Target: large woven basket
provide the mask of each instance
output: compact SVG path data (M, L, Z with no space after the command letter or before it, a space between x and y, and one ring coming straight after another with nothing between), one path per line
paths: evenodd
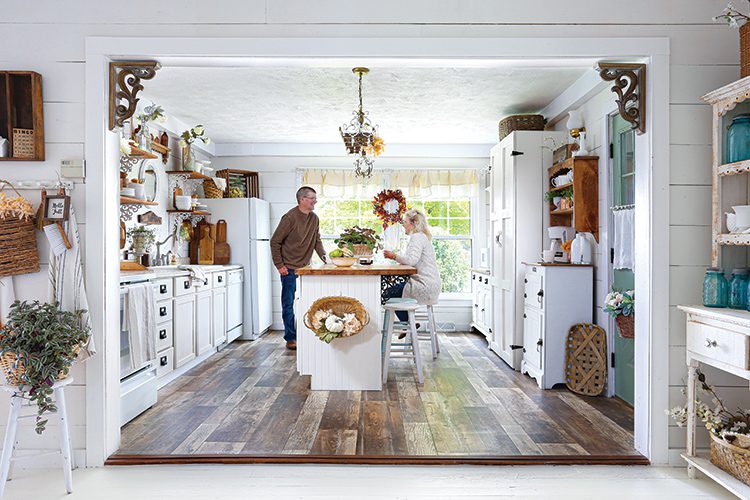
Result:
M740 70L741 79L750 75L750 22L741 26L739 30L740 42L740 64L741 66Z
M545 120L542 115L534 114L528 115L513 115L502 119L499 123L499 139L501 140L514 131L525 130L544 130Z
M352 247L352 251L355 257L372 256L373 254L373 250L369 248L366 244L354 244Z
M205 198L224 198L224 191L216 187L216 184L211 180L203 180L203 187Z
M565 377L567 387L572 391L579 394L590 396L598 396L605 390L607 374L607 350L606 333L601 327L591 324L576 324L569 331L566 344Z
M312 319L316 312L320 310L331 310L336 316L343 316L344 314L351 313L358 319L361 325L360 329L349 334L342 333L341 337L351 336L361 332L370 320L369 315L360 301L352 297L340 296L329 296L318 299L313 303L305 314L303 319L305 326L314 332L316 331L312 324Z
M38 272L40 270L35 227L32 218L21 219L9 215L4 219L0 217L0 277ZM11 187L20 198L19 193L9 183L0 186L0 192L7 186Z
M634 318L635 314L633 313L627 316L620 314L615 319L619 332L619 333L622 338L633 339L635 331L634 330Z
M710 448L710 462L738 479L744 483L750 485L750 450L738 447L731 444L710 432L711 441Z

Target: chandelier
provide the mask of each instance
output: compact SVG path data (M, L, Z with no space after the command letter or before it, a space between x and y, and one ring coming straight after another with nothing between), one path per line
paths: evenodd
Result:
M379 156L384 148L384 142L377 134L378 125L373 125L369 117L369 113L363 110L362 95L362 76L370 72L368 68L356 67L351 71L358 76L359 84L358 90L359 106L358 110L353 112L353 117L350 122L339 127L340 133L348 154L354 156L355 176L367 179L371 177L374 164L373 157Z

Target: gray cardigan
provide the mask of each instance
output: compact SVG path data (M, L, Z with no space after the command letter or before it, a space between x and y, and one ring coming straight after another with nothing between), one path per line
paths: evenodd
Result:
M437 265L435 252L431 241L423 232L411 234L408 245L403 255L397 254L394 259L401 264L416 267L417 273L411 276L404 289L403 297L415 299L421 305L433 305L437 304L441 288L441 280Z

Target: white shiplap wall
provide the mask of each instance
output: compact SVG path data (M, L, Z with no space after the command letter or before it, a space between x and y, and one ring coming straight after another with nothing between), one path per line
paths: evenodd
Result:
M45 121L47 160L43 163L2 163L0 176L11 178L55 178L60 159L84 157L84 50L87 36L293 37L297 36L436 37L670 37L671 49L671 104L672 165L658 165L654 168L670 168L671 176L671 304L697 302L703 268L707 262L709 190L706 167L709 163L709 111L697 103L696 96L737 78L737 32L710 23L710 18L723 8L723 0L662 1L632 0L628 9L613 10L610 4L593 0L572 0L561 4L538 1L512 3L447 0L438 5L424 0L406 3L393 0L382 1L376 9L354 6L335 0L316 2L293 0L285 2L227 0L217 3L191 3L189 9L179 0L167 0L157 3L141 0L132 0L126 12L108 3L91 0L72 2L40 0L30 9L28 1L10 0L3 3L0 24L0 68L38 71L44 76ZM670 363L670 385L679 385L684 372L684 329L681 316L673 312L669 335L671 348L670 358L654 361ZM81 465L85 441L85 387L78 383L70 390L73 445L77 461ZM43 297L46 284L44 273L15 279L19 295L25 298ZM21 448L55 445L54 429L37 440L27 425L23 428ZM84 234L86 210L82 187L73 194ZM266 176L268 187L284 182L284 174ZM84 367L73 370L77 381L84 380ZM677 437L669 442L674 448L680 444ZM0 423L5 420L5 410L0 410ZM90 162L88 169L102 168ZM667 425L666 419L653 425ZM8 407L0 400L0 408Z

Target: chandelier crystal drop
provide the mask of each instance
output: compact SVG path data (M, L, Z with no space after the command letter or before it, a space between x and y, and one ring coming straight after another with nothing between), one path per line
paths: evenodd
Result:
M369 68L357 67L351 70L358 78L359 84L358 89L359 105L358 110L353 112L353 117L350 122L339 127L340 133L348 154L354 156L355 175L366 180L371 177L374 163L373 157L381 154L384 148L383 140L377 135L378 125L373 125L369 117L369 113L363 110L362 89L362 77L369 72Z

